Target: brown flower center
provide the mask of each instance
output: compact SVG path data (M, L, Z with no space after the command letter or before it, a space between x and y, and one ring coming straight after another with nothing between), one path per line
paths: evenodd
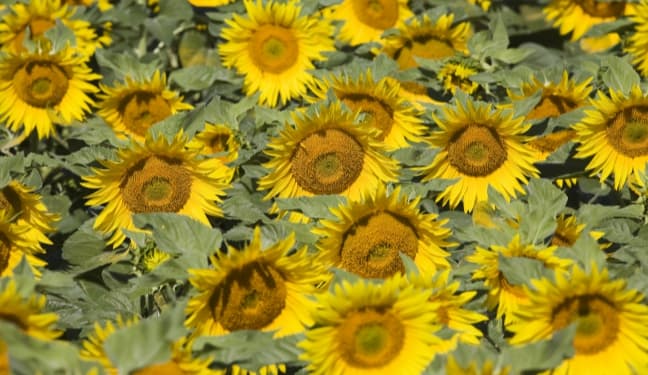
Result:
M386 278L398 272L404 272L404 266L400 256L401 251L412 258L416 257L418 246L418 237L415 230L408 221L389 212L378 212L361 219L349 230L344 235L344 239L340 253L340 267L346 270L360 275L366 278Z
M339 97L341 101L345 103L352 111L361 113L364 117L362 122L371 128L375 128L380 130L379 140L383 140L390 132L394 123L392 108L386 103L372 96L364 94L347 94Z
M11 244L9 240L5 234L0 233L0 275L8 268L10 255L11 255Z
M389 363L398 356L403 348L405 339L405 330L401 321L392 313L382 308L368 308L349 313L339 327L337 332L340 352L343 360L354 367L361 368L374 368L381 367Z
M24 102L34 107L45 108L54 106L61 102L68 90L69 84L69 78L64 68L50 61L30 61L25 64L16 71L13 77L13 86L18 97Z
M395 26L399 16L399 6L397 0L352 0L352 4L353 10L360 22L375 29L384 30Z
M249 45L249 54L254 63L260 70L275 73L280 73L292 67L296 62L299 55L299 45L293 31L286 27L269 24L262 24L254 33L251 38Z
M456 52L452 45L447 41L436 38L438 37L424 35L415 38L411 41L409 41L395 53L394 57L401 69L415 68L418 67L415 57L436 60L442 59L448 57L453 56Z
M145 136L149 128L156 123L168 118L172 113L171 107L168 101L158 93L146 91L138 91L126 96L119 104L118 111L121 115L125 127L130 131L140 136Z
M130 210L135 213L160 212L179 212L189 199L191 192L192 178L190 172L182 165L182 161L158 156L150 156L138 162L125 173L120 184L121 192L124 201Z
M620 112L608 123L607 132L607 137L611 145L620 153L631 158L644 156L648 155L648 106L635 106L627 108Z
M561 329L572 323L576 323L576 333L573 341L573 345L577 354L584 355L590 355L601 352L615 341L619 332L619 320L618 311L614 304L603 297L599 295L584 295L567 299L553 310L552 323L555 330Z
M5 186L4 188L0 190L0 211L4 210L12 216L22 211L22 205L20 197L14 189L9 186Z
M291 172L298 185L305 190L315 194L340 194L350 187L356 180L362 171L364 160L364 153L361 144L351 135L340 129L325 129L311 134L304 138L297 146L291 158Z
M497 133L489 127L477 125L470 125L465 128L454 136L447 148L448 158L449 163L461 173L465 175L477 177L488 176L499 168L507 159L507 152L504 146L503 141Z
M596 17L602 18L619 17L623 15L624 13L626 2L624 1L605 2L601 2L594 0L581 0L578 2L583 11L591 16Z
M527 114L526 118L530 120L541 119L549 117L556 117L573 110L579 106L571 99L558 95L549 95L547 96L543 96L539 103Z
M213 316L226 330L233 331L247 329L261 329L272 323L282 312L286 304L287 289L283 275L277 269L272 266L258 261L254 261L230 272L221 284L217 286L209 301Z

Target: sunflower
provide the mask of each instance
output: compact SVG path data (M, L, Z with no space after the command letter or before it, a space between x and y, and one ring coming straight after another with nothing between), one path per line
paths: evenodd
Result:
M594 26L603 23L614 21L623 16L631 15L635 13L635 6L625 1L572 0L552 0L543 10L548 21L553 22L553 26L559 28L560 34L565 35L571 33L571 41L576 41L582 38L584 34ZM611 33L598 37L584 38L581 47L588 52L598 52L609 48L619 43L621 39L617 33Z
M113 129L116 135L124 139L131 138L141 142L146 136L147 132L152 125L163 120L179 111L192 109L193 105L183 102L183 97L167 88L166 75L156 70L150 79L139 81L127 76L125 84L112 87L100 85L103 92L98 95L99 102L97 114L103 118Z
M243 90L248 96L260 91L259 103L274 107L279 102L283 105L293 98L299 98L304 96L308 87L314 83L314 78L308 71L314 69L313 62L325 60L323 52L335 50L331 39L332 25L313 16L300 15L302 9L297 1L291 0L286 3L280 3L270 0L264 5L261 1L243 0L247 15L233 14L233 18L226 21L227 26L221 31L221 37L227 41L218 47L225 67L236 69L238 73L245 75Z
M430 293L424 292L410 285L401 289L401 278L386 279L382 284L377 284L361 279L352 284L346 280L336 285L332 291L317 298L319 306L311 311L316 325L306 331L306 339L298 345L305 350L300 358L308 362L307 368L311 374L419 374L431 361L436 353L431 349L441 340L433 334L441 327L435 323L434 305L428 300Z
M275 332L276 337L302 332L311 322L305 308L313 303L307 294L316 292L315 285L327 280L327 273L323 265L315 262L313 257L308 255L308 248L304 247L296 251L292 250L295 240L294 233L287 238L276 243L262 250L260 227L256 227L251 241L242 251L229 246L227 256L220 253L210 258L215 269L189 269L190 282L200 293L189 300L186 310L187 317L185 325L195 329L194 335L218 335L239 330L250 329Z
M443 227L449 220L437 220L439 215L422 213L419 209L420 197L410 201L406 196L402 196L400 186L389 195L383 186L379 185L377 191L365 200L346 204L331 210L336 219L320 221L320 227L312 230L316 234L321 235L317 247L324 262L368 278L385 278L404 271L404 266L400 256L401 252L411 257L422 272L434 272L439 268L449 268L450 265L446 259L450 254L443 249L455 245L446 241L451 234L450 229Z
M58 321L58 315L54 313L41 313L45 306L46 300L46 296L32 294L28 299L20 295L18 292L15 280L10 279L2 285L0 292L0 320L14 324L18 328L24 333L30 336L47 341L54 340L61 335L62 332L56 330L52 327Z
M480 72L477 64L472 64L466 61L462 62L449 61L444 63L437 75L437 79L442 82L445 90L450 92L454 95L457 89L458 89L468 94L474 94L480 86L477 82L472 81L470 77Z
M196 150L205 155L217 154L217 158L226 163L234 161L238 158L238 152L240 144L233 129L225 125L221 124L214 125L206 122L204 129L196 135L187 145L188 148Z
M23 44L26 35L30 35L32 41L41 43L46 41L45 33L56 25L57 20L71 30L75 37L75 50L83 56L91 56L96 49L110 43L110 38L100 38L87 20L73 19L77 7L71 7L58 0L31 0L25 4L18 2L10 6L10 13L5 14L0 21L0 44L5 51L19 53L25 50Z
M82 347L79 353L80 357L85 360L97 362L101 364L105 372L111 375L118 375L118 370L117 369L110 360L104 348L105 340L117 330L135 325L140 320L135 316L130 319L125 320L118 314L114 325L112 321L107 321L103 327L96 321L94 325L94 330L82 343Z
M26 135L36 128L39 139L48 138L54 130L54 124L69 125L74 121L82 121L94 103L88 95L99 91L96 87L88 82L102 78L86 66L85 58L74 54L73 48L65 48L53 54L48 51L11 53L0 59L0 121L4 121L9 129L17 131L23 128Z
M109 160L99 161L106 169L93 168L93 175L83 177L82 186L96 190L88 196L87 205L106 205L96 219L94 228L105 234L113 233L108 243L117 248L126 238L121 229L136 230L132 220L132 213L167 212L184 214L209 226L207 215L222 216L221 210L216 204L225 193L232 176L232 171L216 159L198 159L196 152L186 149L186 138L181 130L171 141L160 135L155 140L150 134L143 144L132 142L130 147L118 150L116 161Z
M486 304L489 311L497 307L496 317L501 318L504 314L506 325L514 319L514 313L527 304L528 300L521 285L511 284L500 270L499 263L499 257L533 259L541 262L545 268L553 270L560 269L566 269L572 262L571 260L559 258L553 254L558 246L552 246L541 249L537 248L532 245L522 243L519 235L515 235L511 242L506 246L493 245L488 249L477 246L474 254L467 256L466 260L479 266L472 274L472 280L483 279L485 284L489 289Z
M561 214L556 217L556 223L557 225L551 238L551 245L555 246L566 247L568 248L573 246L579 238L586 226L586 224L580 222L575 216L566 214ZM594 240L598 240L603 237L604 232L598 231L590 231L589 234ZM608 244L602 244L600 248L604 249L608 247Z
M601 92L596 100L591 100L594 109L585 111L585 117L572 128L578 133L575 140L578 144L575 158L591 158L586 168L593 175L599 174L600 182L605 181L610 175L614 173L614 188L619 191L633 175L639 182L643 179L641 175L645 170L648 159L648 96L643 93L639 85L634 85L631 90L629 96L610 88L610 98Z
M626 52L632 55L632 61L643 76L648 76L648 55L645 53L648 48L648 3L644 1L636 5L636 14L631 17L632 20L635 24L635 32L627 38L627 43L624 48Z
M599 270L595 267L591 272L586 272L575 265L569 272L565 271L555 272L555 280L544 279L531 281L533 288L525 288L529 303L525 308L517 311L517 321L506 328L515 334L509 341L514 345L521 345L551 338L554 333L572 324L576 326L575 335L573 339L574 356L563 361L552 373L563 374L623 374L644 373L648 354L648 307L643 302L644 296L636 290L627 288L625 279L611 280L606 269Z
M523 143L526 139L522 135L528 128L522 117L514 118L512 113L505 114L500 107L493 111L491 105L469 101L465 104L458 100L456 110L449 106L443 108L444 119L432 115L441 129L431 135L430 142L433 147L439 147L440 151L430 165L416 168L424 174L423 182L438 178L458 180L443 191L437 198L454 209L462 200L464 212L470 212L477 202L488 201L488 187L491 186L508 200L518 192L525 193L520 182L526 183L529 175L535 177L539 174L533 164L536 160L533 151Z
M413 81L400 81L392 77L386 77L387 81L387 84L398 87L399 95L409 102L409 105L420 111L426 110L423 104L428 104L443 105L444 103L432 99L428 94L428 88L419 82Z
M378 129L379 133L378 139L382 141L388 151L396 150L402 148L407 147L409 142L414 143L423 141L422 135L426 129L422 123L417 110L408 104L405 98L400 95L400 87L386 78L375 81L370 70L364 74L360 74L355 80L348 74L332 76L322 81L314 91L318 99L326 99L329 88L333 91L337 98L354 112L363 114L362 126Z
M352 200L359 200L365 197L379 185L396 181L398 166L396 161L387 157L382 153L383 147L376 138L375 130L362 128L356 125L356 115L343 110L340 102L334 102L329 105L315 106L309 114L292 113L296 126L286 126L279 136L270 140L265 153L273 159L263 165L271 171L259 180L259 190L268 190L265 200L277 196L284 198L330 194L341 194Z
M160 250L156 247L145 252L142 257L140 261L140 266L144 272L151 272L158 267L163 263L172 258L170 254Z
M476 291L467 291L458 293L461 284L457 281L449 282L449 270L441 272L437 273L432 277L424 272L420 274L408 276L409 282L417 288L433 292L428 299L438 305L436 312L437 317L436 321L448 328L456 332L455 336L450 340L445 340L439 347L439 351L444 352L453 351L458 341L474 345L478 345L483 333L473 325L488 319L485 315L464 308L464 305L473 299L477 293Z
M9 217L14 217L14 221L26 224L29 228L29 232L24 235L24 239L33 242L39 242L43 244L53 244L46 235L55 231L53 224L60 219L60 216L49 212L46 206L42 203L42 199L40 195L34 192L34 189L26 186L18 181L14 180L8 183L4 188L0 189L0 210L7 210Z
M458 53L467 53L467 42L472 33L470 24L464 21L453 26L454 14L441 15L434 23L426 14L421 18L414 18L407 24L399 28L397 34L387 36L383 41L382 51L397 61L401 69L415 68L419 65L414 58L421 58L437 60L453 56Z
M330 6L324 9L324 14L325 18L335 21L341 21L343 22L337 35L340 40L353 46L355 46L365 43L379 41L384 31L388 29L404 26L404 22L414 15L407 5L408 0L343 0L341 3Z
M592 76L577 84L574 80L570 79L567 71L563 71L562 78L558 83L547 81L541 82L535 75L529 83L523 83L521 89L521 93L517 93L507 88L508 96L514 101L523 100L532 96L539 91L541 92L541 98L539 102L525 117L529 120L534 120L557 117L587 104L587 100L592 90L591 84Z
M15 213L5 208L0 206L0 277L5 276L11 276L14 270L20 263L24 256L36 278L40 276L39 268L44 267L47 263L34 255L45 252L42 248L38 238L34 236L32 232L34 229L28 223L14 218Z

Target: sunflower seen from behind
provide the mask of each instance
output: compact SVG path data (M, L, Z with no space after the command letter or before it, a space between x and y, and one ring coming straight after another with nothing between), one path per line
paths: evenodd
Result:
M396 161L384 155L384 149L377 138L376 129L366 129L357 125L357 115L344 110L338 101L327 104L315 105L310 111L304 114L297 112L291 113L295 125L286 124L278 136L269 141L265 153L272 159L263 164L270 172L259 180L259 190L269 190L264 199L270 199L274 197L286 198L333 194L343 195L352 200L360 200L369 195L378 185L396 181L398 166Z
M572 324L576 327L572 343L575 351L573 357L564 359L556 368L552 369L552 373L569 375L584 374L600 375L607 374L636 374L645 372L648 352L648 307L644 302L645 298L641 293L628 287L624 279L613 280L606 269L598 269L595 265L589 272L575 266L569 270L556 271L553 279L547 278L531 281L532 287L525 288L525 293L529 302L525 308L516 311L516 322L506 327L515 335L508 341L514 345L524 345L551 338L556 333Z
M447 241L451 234L450 229L446 228L447 220L438 220L438 214L424 213L418 208L421 198L410 199L402 193L398 186L389 195L380 184L375 193L363 201L352 202L330 209L336 219L320 220L319 227L311 230L320 236L317 246L321 261L331 265L359 275L366 278L384 278L406 271L400 255L401 252L412 258L422 272L434 272L438 269L448 268L450 265L446 258L450 255L445 249L453 244Z
M575 157L589 160L585 169L593 176L597 175L602 183L609 177L613 175L613 185L615 190L620 190L630 181L635 178L638 184L645 184L644 174L648 160L648 95L644 93L639 85L634 85L628 95L613 89L609 89L609 96L604 93L600 92L596 99L590 101L594 108L585 112L585 117L573 127L577 134L575 140L577 147Z
M394 59L402 69L414 68L419 67L416 58L438 60L460 54L467 53L467 43L472 33L471 25L467 22L454 23L454 14L441 15L437 20L431 20L427 14L422 17L412 18L409 22L398 29L398 33L388 36L382 40L382 52Z
M49 138L54 131L55 125L70 125L75 121L82 121L94 103L90 96L99 90L90 82L102 78L85 65L87 58L76 54L73 48L67 47L57 51L41 50L33 52L23 51L15 54L9 53L0 58L0 118L10 130L17 132L22 130L26 136L35 129L39 139Z
M504 317L507 325L514 321L516 312L528 304L528 299L524 291L523 285L516 284L508 279L500 267L500 257L509 258L520 258L534 260L541 263L542 267L551 270L567 269L573 262L569 259L560 258L553 253L557 250L556 246L541 248L523 242L516 234L507 246L492 245L488 249L477 246L474 253L464 259L478 266L472 273L472 280L484 280L484 284L489 290L485 305L490 310L496 309L496 318Z
M428 300L429 294L411 286L401 287L402 279L398 277L388 279L380 284L361 279L352 283L345 280L335 286L327 293L318 296L317 306L311 310L314 322L313 326L307 330L305 340L298 344L304 351L300 358L308 363L307 368L310 374L420 374L436 355L432 347L441 341L435 334L439 329L434 311L437 306Z
M233 14L232 18L225 21L226 25L221 32L221 36L226 42L219 44L219 51L224 67L235 68L238 73L245 76L243 87L245 94L249 96L259 92L259 103L272 107L286 104L290 99L303 97L314 82L314 77L307 71L315 69L314 62L327 59L323 52L335 50L331 37L332 27L329 23L314 16L302 15L301 5L296 1L291 0L285 3L281 3L271 0L264 4L262 1L244 0L246 15Z
M338 39L353 46L355 46L366 43L379 41L383 33L388 29L403 26L405 21L414 15L408 6L408 0L343 0L341 3L332 5L324 9L324 14L326 18L334 21L341 21L340 29L337 35Z
M220 335L239 330L257 330L274 332L274 337L279 337L299 333L312 322L306 309L312 304L309 294L317 293L316 285L328 280L328 274L323 265L315 261L314 257L309 255L307 247L303 247L294 251L295 238L294 234L267 247L262 248L260 227L256 227L251 241L242 249L228 247L228 254L218 253L210 258L214 269L189 269L189 281L197 292L188 302L186 310L187 318L184 324L194 331L194 335Z
M422 182L438 178L458 180L438 195L437 200L454 208L463 203L464 212L471 212L477 203L488 201L488 187L491 186L507 200L524 192L523 185L527 183L529 176L537 177L538 171L533 164L536 160L533 151L524 144L526 137L522 134L530 127L524 124L524 117L513 118L513 114L498 107L493 110L492 105L479 102L457 100L456 107L446 105L442 111L442 117L432 115L440 129L428 138L432 147L438 147L440 151L430 165L417 168L423 175Z
M232 177L232 170L217 159L205 159L198 157L197 152L186 149L187 140L181 130L171 141L159 134L156 138L149 134L144 143L131 142L130 146L118 150L116 160L99 160L103 168L92 168L93 175L83 176L82 186L96 191L88 195L86 205L91 206L105 205L95 220L94 228L104 234L111 235L108 243L114 247L118 246L126 239L122 229L136 231L132 218L133 214L142 213L165 212L182 214L209 226L208 216L222 216L222 212L218 205Z
M166 76L157 69L149 79L137 79L127 76L124 84L117 84L111 87L101 84L102 93L97 96L99 100L97 114L103 118L113 130L117 136L123 139L132 139L143 142L149 129L155 124L180 111L193 109L193 105L183 102L182 96L168 88Z
M18 290L15 279L5 279L0 285L0 320L12 324L17 328L27 335L46 341L54 340L60 336L62 332L55 329L55 325L58 320L58 315L55 313L43 313L46 303L46 296L33 293L28 297L21 295Z
M75 38L75 50L81 55L87 57L91 56L97 48L110 44L110 37L99 37L89 22L74 17L76 10L76 6L70 6L59 0L31 0L25 3L17 2L9 7L10 12L5 14L0 21L0 44L3 50L12 53L19 53L25 51L25 38L28 34L32 42L39 44L47 43L45 33L54 27L58 21L71 30Z
M418 111L407 103L405 98L400 95L400 86L397 82L391 81L387 77L377 80L373 77L370 69L355 78L349 73L333 75L321 81L313 91L318 99L322 100L327 98L327 93L330 88L338 99L354 112L359 113L362 117L362 126L378 130L378 138L384 145L387 150L391 151L406 147L411 143L422 142L425 129Z
M524 82L518 92L507 88L507 94L512 101L516 101L523 100L532 96L540 90L541 99L526 115L527 120L538 120L548 118L554 118L586 105L592 89L591 83L592 76L578 83L569 77L568 71L563 71L560 81L556 83L548 80L540 80L537 76L533 76L530 82Z

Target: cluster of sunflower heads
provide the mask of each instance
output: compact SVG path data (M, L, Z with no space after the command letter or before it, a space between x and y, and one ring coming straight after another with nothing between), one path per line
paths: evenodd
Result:
M481 0L442 1L392 0L20 0L0 4L0 374L269 375L286 374L648 374L648 178L645 171L648 160L648 1L559 0L518 2Z

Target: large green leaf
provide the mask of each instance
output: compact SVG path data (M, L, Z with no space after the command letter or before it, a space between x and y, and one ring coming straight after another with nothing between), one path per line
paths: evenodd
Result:
M170 359L171 355L172 344L186 333L184 326L184 305L180 304L164 312L158 317L152 317L142 321L135 325L117 330L105 340L104 347L109 360L118 368L119 373L127 374L134 370L153 364L163 362Z

